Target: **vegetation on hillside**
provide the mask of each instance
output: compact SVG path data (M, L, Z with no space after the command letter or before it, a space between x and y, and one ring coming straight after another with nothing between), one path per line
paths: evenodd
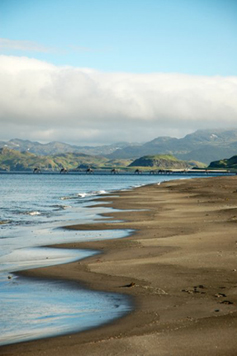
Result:
M146 167L158 169L187 169L196 166L200 167L204 165L197 163L199 162L190 162L182 161L178 159L172 155L165 154L163 155L154 155L144 156L140 158L133 161L129 166L130 167Z
M134 170L134 168L140 167L146 170L151 168L160 169L184 169L196 166L200 167L204 166L196 162L189 162L181 161L171 155L158 155L142 157L134 161L127 159L111 159L100 156L94 156L81 153L68 153L44 156L40 156L29 152L21 152L7 148L2 148L0 151L0 171L33 171L36 167L38 171L59 171L64 168L67 171L83 171L89 168L104 170L102 169L130 170Z
M113 160L104 157L98 156L92 156L84 154L78 153L72 153L58 154L50 156L39 156L32 153L26 152L21 152L14 150L6 148L2 148L0 151L0 171L32 171L36 168L42 171L60 171L63 167L67 170L77 170L90 168L97 169L102 169L106 168L110 169L120 167L127 167L132 160L121 160L117 159Z
M208 168L222 169L237 170L237 155L235 155L228 159L224 159L216 161L211 162Z

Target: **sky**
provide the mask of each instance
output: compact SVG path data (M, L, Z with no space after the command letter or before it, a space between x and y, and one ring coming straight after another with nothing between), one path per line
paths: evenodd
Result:
M160 136L181 137L198 129L237 128L237 0L87 0L0 0L0 141L15 138L28 139L41 142L60 141L81 145L100 145L123 141L136 142L145 142Z

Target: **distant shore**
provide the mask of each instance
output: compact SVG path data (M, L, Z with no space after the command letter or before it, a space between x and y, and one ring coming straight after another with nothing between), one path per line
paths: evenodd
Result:
M195 176L199 177L214 176L220 175L232 176L237 174L234 170L222 169L163 169L159 169L151 167L141 167L133 169L128 170L124 169L117 169L113 173L114 169L94 169L88 172L85 170L66 170L62 172L61 171L43 170L34 171L30 170L20 171L14 171L0 170L0 174L5 175L11 174L40 175L90 175L114 175L118 176L125 175L156 175L160 176L169 175L177 176L181 175L186 176Z
M133 190L109 195L98 200L103 207L104 201L120 211L106 214L117 221L73 226L68 228L93 230L104 229L135 229L131 236L123 239L67 244L61 246L69 248L88 248L100 250L102 254L74 263L26 271L23 275L79 281L88 288L127 294L133 296L135 303L135 311L109 325L81 333L1 347L0 355L31 356L45 355L94 356L125 355L184 356L199 355L217 356L236 355L237 341L237 177L215 177L172 181L140 187Z

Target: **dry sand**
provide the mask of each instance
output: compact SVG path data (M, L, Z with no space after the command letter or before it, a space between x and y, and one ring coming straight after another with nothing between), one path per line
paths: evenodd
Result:
M131 314L110 324L100 328L81 333L7 346L0 348L0 355L28 356L35 355L79 356L110 355L150 355L159 356L170 355L174 356L209 355L237 355L237 177L218 177L201 179L181 180L138 188L132 191L119 193L119 197L111 196L100 199L102 207L104 199L117 209L142 210L114 212L110 215L117 220L123 219L124 222L111 222L69 227L73 229L97 229L126 228L137 230L129 237L125 239L63 245L69 248L89 248L101 250L102 254L82 261L64 265L27 271L25 275L81 281L86 287L128 294L134 297L135 309Z

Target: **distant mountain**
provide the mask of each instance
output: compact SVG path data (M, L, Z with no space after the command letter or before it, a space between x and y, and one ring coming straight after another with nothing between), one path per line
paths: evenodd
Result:
M51 142L46 144L42 144L38 142L34 142L27 140L15 139L5 142L0 140L0 147L4 148L3 147L16 150L22 152L29 152L38 155L51 155L63 153L82 153L90 155L108 155L115 151L115 150L120 149L126 147L131 144L125 142L121 142L110 145L98 146L94 147L90 146L82 146L70 145L65 143L59 142Z
M237 155L235 155L228 159L224 159L212 162L210 164L208 168L223 169L237 170Z
M228 157L237 153L237 129L231 130L199 130L180 139L168 137L159 137L147 143L136 146L128 146L117 150L110 154L109 157L114 158L127 158L127 157L135 159L146 155L167 154L171 154L182 160L194 160L208 164L212 161L219 159L221 157Z
M26 151L38 155L52 155L64 153L81 153L94 156L103 156L111 160L118 159L136 159L140 157L148 155L167 154L175 155L178 159L188 161L193 160L208 164L212 161L222 158L231 157L237 153L237 128L230 130L199 130L180 139L169 137L158 137L151 141L146 143L134 143L120 142L116 144L92 147L90 146L81 146L71 145L60 142L52 142L45 144L24 140L16 139L5 142L0 142L0 147L4 147L16 150L22 152Z

